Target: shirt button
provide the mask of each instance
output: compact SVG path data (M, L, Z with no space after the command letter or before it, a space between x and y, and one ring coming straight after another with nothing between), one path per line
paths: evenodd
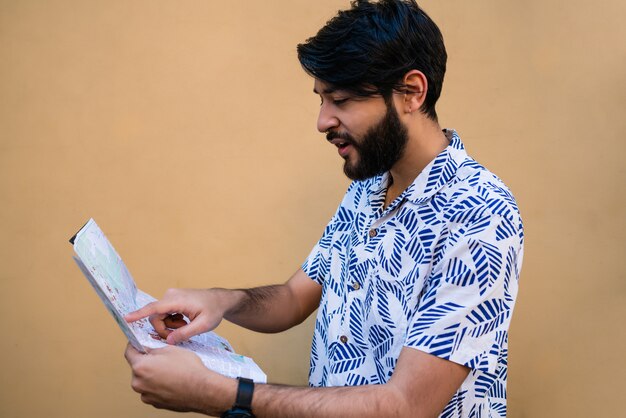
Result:
M358 282L354 282L352 286L354 290L359 290L360 288L360 284Z
M340 338L340 341L345 344L346 342L347 344L348 338L348 337L344 335L343 334Z
M372 238L376 237L377 235L377 230L375 229L371 229L369 232L369 236Z

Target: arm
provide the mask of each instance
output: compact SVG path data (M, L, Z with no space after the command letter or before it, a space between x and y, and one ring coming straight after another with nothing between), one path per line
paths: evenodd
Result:
M285 284L248 289L231 290L218 288L210 289L169 289L161 300L151 303L140 309L127 315L125 320L132 322L148 316L156 331L171 344L186 340L195 335L214 329L225 318L234 323L253 330L263 332L280 332L300 323L310 315L318 306L321 294L321 286L309 279L300 268ZM176 317L171 316L176 313L185 315L191 321L188 325Z
M255 331L264 332L280 332L299 324L303 321L318 307L321 296L321 286L309 278L302 269L298 269L294 275L284 284L232 291L235 301L230 309L225 312L224 318L236 324Z
M314 388L256 384L252 404L253 413L259 418L268 417L276 418L353 417L437 417L459 387L469 372L468 368L405 346L401 353L394 373L389 382L383 385L372 385L349 387ZM142 394L142 400L157 407L183 411L195 411L217 416L234 403L236 391L236 381L205 369L195 355L175 347L153 350L148 355L142 355L129 346L126 356L133 370L133 389ZM169 367L175 362L179 367Z
M400 354L394 374L387 384L350 387L302 388L268 385L257 385L253 399L253 411L257 417L295 417L302 418L325 417L329 418L338 417L437 417L467 376L469 369L465 367L411 348L404 348Z

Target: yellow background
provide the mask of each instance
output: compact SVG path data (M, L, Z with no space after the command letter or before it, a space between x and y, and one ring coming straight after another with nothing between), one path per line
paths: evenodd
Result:
M0 0L0 319L0 417L169 417L175 414L146 407L129 387L130 372L123 358L124 337L72 261L68 239L90 216L95 218L129 266L140 288L159 298L167 287L252 286L285 280L298 267L320 235L347 186L336 151L314 130L319 100L312 94L312 81L300 69L294 49L349 1L164 1ZM622 0L584 1L425 0L421 3L442 29L451 59L439 109L441 125L458 130L472 156L503 178L517 196L526 226L526 251L518 302L511 330L509 384L509 417L619 417L625 389L626 239L624 146L626 92L626 5ZM272 381L296 384L306 383L312 320L281 335L258 335L224 323L218 330L239 352L254 356Z

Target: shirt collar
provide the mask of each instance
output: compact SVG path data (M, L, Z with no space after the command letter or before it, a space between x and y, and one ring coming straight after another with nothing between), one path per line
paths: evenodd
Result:
M468 157L463 143L455 130L444 129L444 133L450 144L426 166L413 182L402 194L396 201L407 200L417 204L422 204L427 201L438 191L454 177L460 164ZM374 178L370 190L370 204L374 207L383 207L385 196L389 181L389 171Z

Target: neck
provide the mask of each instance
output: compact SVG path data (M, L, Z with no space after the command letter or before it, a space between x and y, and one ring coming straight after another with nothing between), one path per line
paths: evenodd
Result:
M394 165L390 171L391 178L386 197L386 206L394 200L407 188L412 184L415 179L432 160L447 147L449 143L438 123L429 119L422 115L413 115L415 119L409 120L405 122L408 130L409 137L403 155L399 161Z

